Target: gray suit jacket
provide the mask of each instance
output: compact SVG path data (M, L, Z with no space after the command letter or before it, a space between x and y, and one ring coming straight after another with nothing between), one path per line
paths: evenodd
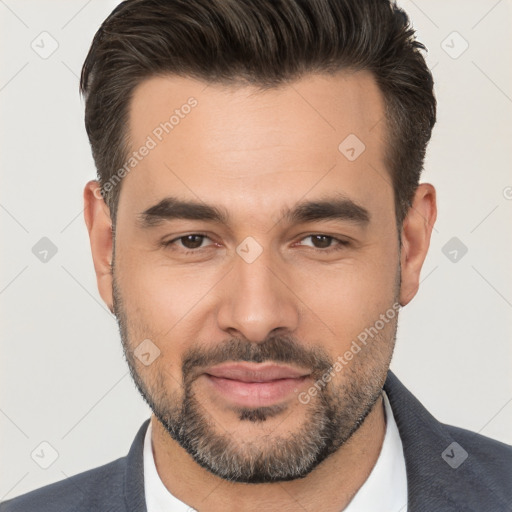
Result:
M408 487L408 512L512 512L512 447L469 431L438 422L390 371L384 388L387 393L395 416L405 453ZM0 512L146 512L143 471L143 442L149 419L139 430L127 456L105 465L41 488L0 504Z

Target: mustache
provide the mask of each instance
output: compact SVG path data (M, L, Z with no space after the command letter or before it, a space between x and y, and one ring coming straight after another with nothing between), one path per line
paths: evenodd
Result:
M289 335L269 335L263 342L252 342L243 338L231 338L215 346L201 345L192 347L185 352L182 365L182 373L184 380L191 380L197 376L209 367L227 362L240 361L257 363L270 362L275 362L291 364L309 370L313 376L320 376L330 369L334 363L322 347L306 348Z

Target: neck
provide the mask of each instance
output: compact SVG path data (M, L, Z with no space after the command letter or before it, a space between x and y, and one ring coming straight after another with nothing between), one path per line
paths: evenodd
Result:
M175 442L153 414L152 419L152 446L157 471L164 485L175 497L199 511L220 512L253 512L261 510L285 512L301 508L312 511L333 512L343 510L365 482L378 459L385 435L386 423L382 394L361 426L344 445L320 464L307 477L297 480L266 484L249 484L229 482L214 475L197 464L184 449Z

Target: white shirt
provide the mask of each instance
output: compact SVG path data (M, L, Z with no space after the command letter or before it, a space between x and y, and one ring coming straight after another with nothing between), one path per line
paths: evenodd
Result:
M383 395L386 417L386 429L385 436L379 457L368 478L343 512L407 512L407 483L405 461L402 444L394 417L386 394L383 390ZM144 466L144 480L147 512L191 512L195 510L172 495L164 485L158 474L154 459L151 442L151 421L145 436L143 452Z
M405 460L402 443L387 395L383 390L386 419L386 433L379 457L368 478L343 512L407 512L407 481Z

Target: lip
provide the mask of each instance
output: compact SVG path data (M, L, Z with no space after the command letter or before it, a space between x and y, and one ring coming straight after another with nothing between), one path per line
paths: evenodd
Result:
M310 372L287 366L270 363L227 363L207 369L204 374L215 393L220 395L233 404L240 407L259 407L275 405L285 400L296 391L309 376Z
M273 363L228 363L209 368L205 373L214 377L229 379L245 382L259 383L273 381L281 379L293 379L303 377L309 374L309 372L288 366L280 365Z

